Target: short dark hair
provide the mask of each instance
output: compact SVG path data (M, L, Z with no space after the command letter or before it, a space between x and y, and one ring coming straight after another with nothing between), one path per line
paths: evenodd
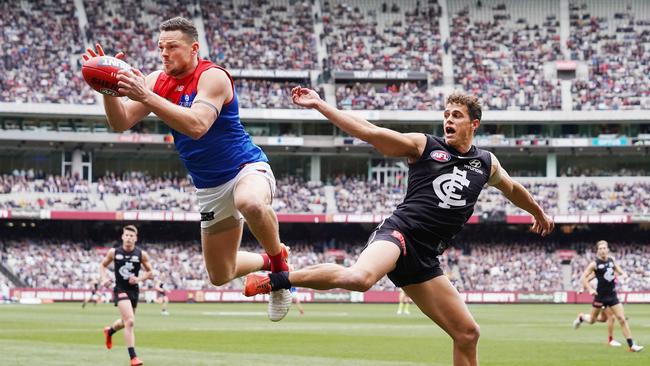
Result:
M469 95L459 91L456 91L449 95L447 99L446 104L457 104L464 105L467 107L470 119L471 120L477 119L480 121L482 117L482 112L480 103L477 97L473 95Z
M137 228L133 225L126 225L128 226L124 226L123 229L125 231L129 231L134 232L137 236L138 232Z
M191 38L191 40L195 42L198 41L198 33L197 29L194 25L189 19L182 17L175 17L164 21L160 24L159 29L161 31L180 31L184 34Z

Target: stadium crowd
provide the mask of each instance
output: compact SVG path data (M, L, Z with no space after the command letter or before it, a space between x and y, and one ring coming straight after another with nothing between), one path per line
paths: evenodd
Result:
M611 3L612 10L606 14L602 13L602 9L590 9L588 3L583 1L571 1L570 6L570 34L567 44L572 59L587 62L589 77L584 80L575 80L572 84L573 108L577 110L607 110L650 109L650 64L647 57L647 45L650 41L650 18L647 14L650 7L642 2L634 3Z
M0 102L31 103L61 103L96 104L95 93L85 85L78 66L78 59L83 50L84 42L79 30L79 23L75 13L75 6L73 2L54 2L43 0L36 0L23 3L19 6L11 2L0 2L0 11L2 15L0 22L0 76Z
M202 0L200 5L210 52L210 58L215 62L228 68L237 69L291 70L310 70L319 68L316 54L313 7L310 2L288 2L284 3L266 0L254 0L250 2L212 1Z
M0 209L25 210L60 209L124 211L135 210L151 210L197 212L194 188L189 177L167 174L161 177L152 177L143 172L107 173L92 183L72 177L45 175L38 172L16 172L0 175ZM389 214L401 203L406 193L403 179L398 176L398 183L386 184L367 180L363 177L338 175L321 182L307 181L300 177L288 176L279 178L273 204L275 211L282 213L306 213ZM560 189L556 181L522 182L525 187L549 214L606 214L650 214L650 199L647 194L650 189L650 182L617 182L612 185L602 185L587 180L577 184L565 183L569 192L567 212L560 212L558 199ZM496 188L488 187L479 197L473 213L480 215L525 215L524 211L514 206ZM328 186L334 194L328 198L326 192Z
M323 39L328 55L324 67L333 70L358 70L419 71L428 73L433 84L438 86L442 81L441 44L439 30L439 19L441 15L441 6L434 0L426 0L414 2L393 3L390 10L385 2L366 2L352 5L339 0L324 1L323 18Z
M441 97L434 88L443 84L442 56L451 54L453 81L445 85L480 95L486 110L560 110L562 98L558 80L545 73L544 66L560 59L564 47L569 58L587 66L587 77L573 80L570 89L573 110L650 109L650 63L645 55L650 32L649 6L643 2L625 3L611 2L605 8L594 1L571 1L569 5L569 35L565 46L560 43L560 11L555 2L546 2L542 17L536 13L540 5L525 11L526 4L506 2L484 6L450 3L448 24L451 37L442 40L440 32L442 9L436 0L412 0L389 4L380 0L350 4L341 0L276 1L258 0L250 2L198 0L189 4L163 0L153 0L141 3L131 0L118 0L108 3L92 0L82 0L84 18L74 2L56 2L34 0L15 7L6 2L0 5L2 12L0 40L0 102L96 104L98 97L81 78L79 56L85 47L97 42L103 44L109 55L123 50L127 62L147 73L159 68L159 58L156 41L159 23L171 14L183 16L201 23L199 29L204 30L210 59L230 69L291 70L311 70L323 73L322 81L330 83L332 72L367 70L426 72L428 86L396 85L385 79L386 90L365 84L341 85L336 91L338 105L345 109L439 110ZM285 82L240 80L243 108L294 108L287 96L290 89Z
M559 19L551 12L542 24L531 24L529 19L512 19L504 3L493 8L493 19L486 21L473 18L468 6L455 13L450 20L450 27L455 71L454 69L455 82L465 90L479 96L485 109L498 110L559 110L561 106L561 92L558 80L547 80L544 76L544 63L556 60L560 52Z
M464 242L461 246L449 248L440 258L445 273L460 291L538 291L581 290L580 277L585 267L595 257L595 253L589 246L584 252L579 251L572 263L571 288L564 288L560 257L554 250L560 247L555 244L489 241L485 242ZM104 244L90 243L81 244L68 240L46 240L24 239L20 240L3 240L0 244L0 257L3 265L14 273L29 287L79 289L88 287L92 280L96 280L98 273L97 265L113 243ZM174 289L207 289L214 288L209 282L198 242L168 242L164 243L146 243L140 246L148 252L157 277ZM296 269L320 263L337 263L347 266L353 264L363 247L362 242L320 243L313 245L304 241L288 242L291 248L290 262ZM647 291L650 278L650 247L638 243L614 243L612 254L616 260L629 274L631 278L619 284L621 291ZM374 286L373 290L395 291L394 285L385 277ZM218 288L241 290L243 282L239 279ZM242 245L242 250L257 252L261 250L257 243L247 242ZM150 288L150 283L143 288Z
M358 82L338 86L336 90L336 98L338 107L342 109L381 110L443 110L445 103L444 93L434 93L433 90L427 90L426 85L420 86L413 82L395 83L380 86L369 83L363 83Z
M571 186L571 196L569 202L569 213L613 213L620 214L624 213L645 214L650 214L650 195L648 195L650 188L650 183L643 183L639 182L623 184L624 183L616 183L611 187L601 187L592 182L583 182L583 183Z

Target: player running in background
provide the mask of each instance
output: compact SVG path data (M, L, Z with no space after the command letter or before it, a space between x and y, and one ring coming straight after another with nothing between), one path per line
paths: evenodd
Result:
M112 263L114 267L115 282L113 299L120 312L120 318L111 325L104 328L105 342L107 348L112 349L112 335L124 328L124 336L132 366L142 365L142 361L137 357L135 349L135 338L134 331L135 311L137 307L139 296L139 284L152 277L152 270L147 253L136 246L138 232L136 226L128 225L123 228L122 245L110 249L99 266L100 282L106 287L111 283L106 268ZM145 271L140 272L142 266Z
M155 71L146 76L136 69L118 72L119 92L130 100L103 95L104 106L109 125L116 132L126 131L152 112L171 128L175 146L197 189L198 203L201 215L201 238L204 260L211 283L216 286L224 285L233 279L258 270L287 271L288 250L280 243L277 217L271 206L275 188L275 179L264 152L254 144L240 122L238 100L233 80L227 70L199 57L198 31L190 20L177 16L161 23L158 44L163 70ZM292 297L288 290L282 289L271 294L269 306L269 318L275 322L281 319L288 313ZM242 215L251 231L267 252L263 255L238 250L241 242L243 227ZM105 53L98 44L96 53L90 48L84 56L85 60Z
M590 324L595 323L602 310L603 307L610 308L620 325L629 347L629 351L634 352L640 352L645 347L634 344L629 324L625 316L624 309L618 298L615 290L616 282L616 274L620 275L623 280L629 276L614 262L613 258L609 256L609 250L607 241L602 240L597 242L597 249L596 260L591 262L584 271L581 278L584 287L594 297L591 314L587 315L580 313L574 321L574 328L578 329L583 322ZM593 273L598 281L596 290L589 284L589 278Z
M623 345L614 339L614 335L613 332L614 328L615 316L612 311L611 308L603 306L600 314L597 319L598 322L607 323L608 341L608 346L619 347ZM587 282L591 282L592 280L596 278L595 273L591 273L587 279ZM588 289L583 287L583 291Z
M169 301L165 287L165 283L160 279L155 281L154 289L156 292L156 302L161 304L161 314L167 316L169 315L168 309L167 309Z
M89 297L85 297L83 302L82 305L82 309L83 307L84 309L88 302L93 302L96 307L97 304L100 300L100 295L98 292L99 287L99 283L97 281L93 280L92 280L90 284L90 287L91 293Z
M321 100L316 92L306 88L297 87L292 90L293 103L315 109L346 133L369 143L385 156L407 158L409 165L407 196L388 219L383 221L371 235L366 246L353 266L348 268L332 263L317 265L291 272L272 273L266 276L252 274L247 276L244 294L250 296L293 286L320 289L342 288L354 291L367 291L386 274L397 287L402 287L424 313L450 335L453 340L454 365L478 365L477 347L479 336L479 327L458 292L444 275L437 257L443 253L452 237L458 233L471 216L480 192L486 184L496 187L514 204L530 213L534 217L533 231L544 236L553 230L554 224L524 187L510 178L493 153L473 147L473 137L480 124L481 108L477 97L456 93L448 97L444 117L444 139L420 133L402 133L376 126L362 118L341 111Z
M405 314L410 316L410 312L409 308L412 301L402 288L400 288L399 291L399 302L398 306L397 315Z

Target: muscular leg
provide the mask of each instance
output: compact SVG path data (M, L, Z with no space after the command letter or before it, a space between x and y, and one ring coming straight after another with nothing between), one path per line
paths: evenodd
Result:
M235 207L245 218L250 230L263 247L268 254L272 256L279 254L281 250L277 217L271 205L272 197L268 179L262 175L254 174L250 174L241 178L235 187L234 194Z
M477 346L480 333L480 329L457 291L451 284L446 276L439 276L423 283L405 286L404 289L407 294L420 309L425 314L453 338L453 352L454 366L478 365L478 359Z
M619 303L615 305L610 308L612 311L615 317L618 321L622 329L623 334L626 339L628 339L632 338L632 334L630 328L629 329L629 324L625 318L625 315L623 305Z
M202 229L202 242L203 254L206 267L211 283L216 286L219 286L229 282L233 279L261 269L263 265L263 260L260 254L238 251L242 236L243 224L234 218L230 218L214 225L221 225L222 229L218 230L212 229Z
M350 267L344 267L340 265L330 263L311 266L300 270L289 273L289 280L291 284L297 287L303 287L321 290L340 288L355 291L366 291L370 288L387 273L394 269L400 254L400 249L394 244L388 241L375 241L368 246L360 255L355 264Z
M130 300L123 300L118 302L118 307L120 312L122 325L124 329L124 334L125 342L127 347L135 347L134 322L134 313Z

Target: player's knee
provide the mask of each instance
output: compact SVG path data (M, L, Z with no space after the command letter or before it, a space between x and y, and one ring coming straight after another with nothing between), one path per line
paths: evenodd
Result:
M622 325L626 325L625 324L627 321L625 317L626 316L616 315L616 318L618 322Z
M234 276L234 270L232 273L229 271L218 271L220 272L212 271L208 271L209 279L212 285L217 286L221 286L226 284L232 280Z
M349 269L346 273L345 280L348 289L355 291L364 292L368 291L374 284L375 282L370 273L366 271L353 269Z
M480 335L480 329L479 325L474 321L472 324L464 327L458 331L454 337L454 341L461 345L466 347L471 346L475 346L478 342Z
M123 321L125 328L133 328L135 324L134 318L130 317L123 320Z
M253 219L257 218L262 217L266 209L266 204L258 200L254 199L244 199L237 202L237 209L245 218L249 219Z

